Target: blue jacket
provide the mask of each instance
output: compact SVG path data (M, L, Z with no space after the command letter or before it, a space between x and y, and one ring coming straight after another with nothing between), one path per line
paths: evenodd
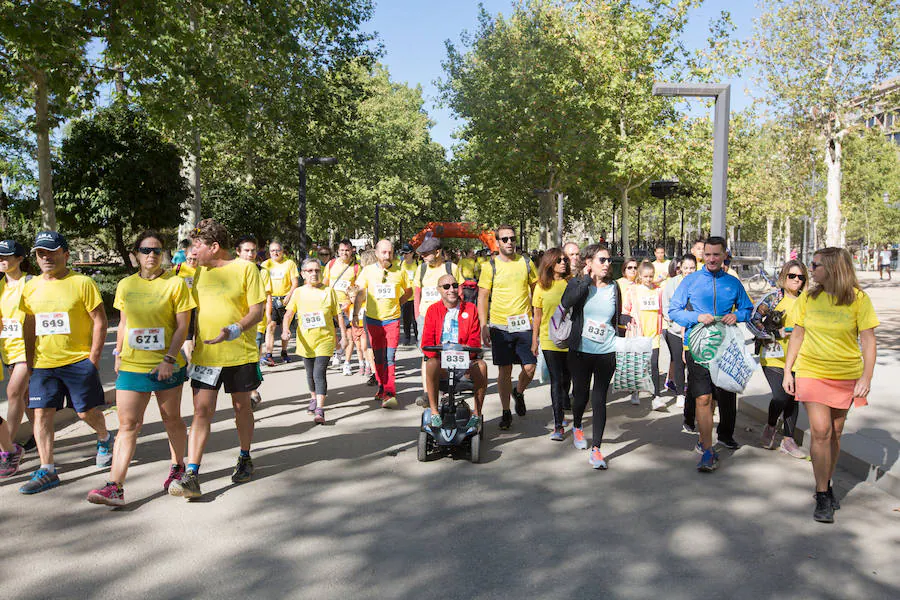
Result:
M699 322L698 317L702 314L711 314L715 316L722 316L730 312L735 312L738 322L747 322L751 316L753 305L742 284L737 278L720 270L712 274L705 267L685 277L676 290L670 302L669 317L687 330Z

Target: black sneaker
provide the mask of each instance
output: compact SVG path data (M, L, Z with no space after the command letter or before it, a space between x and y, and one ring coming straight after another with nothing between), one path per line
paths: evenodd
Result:
M732 438L732 439L719 438L718 441L719 444L731 450L736 450L742 446Z
M813 515L814 521L825 523L834 523L834 507L827 491L825 492L816 492L815 496L816 506Z
M368 379L366 383L366 385L370 387L373 386L377 385L377 380L375 375L371 374Z
M244 483L250 480L254 470L252 460L249 456L239 456L238 460L231 477L233 483Z
M517 416L526 416L526 408L524 394L525 393L519 392L514 388L511 392L514 399L515 409Z
M698 435L698 432L695 426L687 424L688 423L683 423L682 426L682 432L686 434L693 435Z
M22 446L26 452L28 451L36 449L36 442L34 437L32 434L25 442Z
M175 496L187 498L187 499L198 498L202 495L200 488L198 476L196 472L188 469L179 479L172 482L169 487L169 494Z
M502 430L508 430L511 426L512 422L511 411L509 410L503 410L501 418L498 427Z
M839 501L834 494L832 485L829 480L828 488L827 492L830 498L834 510L839 510L841 507Z
M291 362L291 359L289 355L286 351L282 351L281 354L281 358L283 362L283 364L287 364Z

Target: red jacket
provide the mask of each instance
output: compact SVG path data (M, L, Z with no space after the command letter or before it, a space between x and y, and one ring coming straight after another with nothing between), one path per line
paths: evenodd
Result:
M481 329L476 305L461 300L459 307L459 316L458 320L459 334L458 342L462 345L481 348L480 328ZM440 346L444 319L448 311L442 300L431 305L426 312L424 320L423 332L420 332L421 346ZM430 359L436 357L437 353L423 350L423 354Z

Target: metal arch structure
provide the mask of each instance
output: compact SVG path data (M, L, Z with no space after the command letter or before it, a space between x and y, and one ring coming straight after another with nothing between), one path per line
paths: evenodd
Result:
M486 230L474 223L448 222L430 222L418 233L409 241L416 249L427 237L448 238L462 238L479 239L493 253L498 251L499 247L494 232L490 230Z

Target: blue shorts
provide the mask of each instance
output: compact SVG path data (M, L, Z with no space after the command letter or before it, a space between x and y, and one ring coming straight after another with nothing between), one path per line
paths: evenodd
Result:
M98 371L88 358L75 363L55 368L34 368L29 383L29 396L28 407L32 409L47 408L64 409L67 399L77 413L85 413L93 408L102 406L106 403Z
M129 372L120 370L116 382L116 390L128 391L145 393L168 390L182 385L186 380L186 366L178 370L175 370L170 378L162 381L156 379L155 374L145 373Z
M495 366L505 366L515 364L528 365L537 363L537 357L531 352L532 336L532 331L527 331L511 333L494 327L490 327L492 361Z

